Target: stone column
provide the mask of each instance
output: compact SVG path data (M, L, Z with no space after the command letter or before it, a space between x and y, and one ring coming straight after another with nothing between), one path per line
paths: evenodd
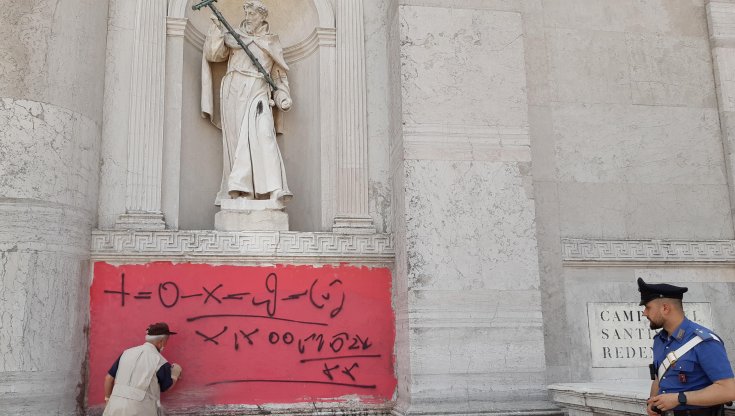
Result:
M706 7L715 77L722 136L727 172L728 187L730 195L731 213L735 220L735 0L709 0Z
M436 414L451 415L515 413L541 415L554 414L553 406L547 401L546 372L531 161L523 23L520 13L470 8L406 5L394 1L389 9L391 69L390 89L398 96L391 106L391 169L393 180L393 224L396 258L393 289L396 320L396 362L398 382L395 416Z
M4 2L0 15L0 181L0 329L0 413L16 415L76 415L84 406L86 337L90 272L90 236L96 219L108 1L67 0L61 3L55 0L30 0L18 2Z
M337 150L337 111L339 107L336 99L336 31L332 19L332 27L316 29L319 40L319 106L321 114L320 128L322 144L321 149L321 215L320 230L328 231L334 226L337 190L336 182Z
M336 0L337 51L338 132L337 157L337 208L333 228L333 232L356 233L375 233L375 227L369 214L368 197L368 185L367 124L363 8L362 0Z
M181 17L174 17L168 16L167 23L165 96L165 130L162 167L162 187L161 191L162 203L161 207L165 219L166 227L170 229L178 229L181 146L182 122L182 95L184 34L188 19Z
M137 0L137 4L133 51L127 169L126 202L126 212L118 218L116 227L127 229L160 230L165 228L161 204L162 169L164 136L164 109L167 13L167 0Z

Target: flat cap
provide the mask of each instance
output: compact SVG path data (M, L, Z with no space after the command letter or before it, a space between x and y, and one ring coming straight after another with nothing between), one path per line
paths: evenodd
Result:
M160 322L149 325L146 331L146 334L151 336L164 335L171 335L176 334L176 332L172 332L167 324L163 322Z
M641 294L641 300L639 305L643 306L652 300L662 298L683 299L683 294L688 291L688 287L681 287L668 284L649 284L644 282L642 278L637 278L638 289Z

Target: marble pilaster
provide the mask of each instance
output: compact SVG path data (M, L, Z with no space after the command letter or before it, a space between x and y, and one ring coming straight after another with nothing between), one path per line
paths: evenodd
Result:
M373 221L369 214L368 196L367 117L366 100L365 55L363 11L362 0L337 0L336 5L337 50L338 131L337 156L337 208L333 228L334 232L353 232L372 233L376 231Z
M167 19L166 43L165 116L165 131L164 135L162 169L161 209L168 229L178 229L179 203L181 138L183 110L182 105L183 87L182 83L183 75L184 34L188 19L169 15Z
M530 166L531 159L526 89L523 29L521 13L456 7L399 5L395 22L398 27L401 59L393 62L402 95L400 120L393 120L391 157L395 199L396 267L397 366L400 371L396 415L479 414L514 412L549 414L555 412L546 399L543 331L534 202Z
M735 74L735 24L735 2L728 0L711 0L706 3L707 16L717 95L723 146L725 153L725 161L730 199L731 215L735 215Z
M161 205L162 173L164 138L164 107L166 56L167 11L168 5L166 0L145 1L139 0L137 4L133 49L131 92L131 111L129 121L127 182L126 189L126 212L119 217L115 227L125 229L165 229Z

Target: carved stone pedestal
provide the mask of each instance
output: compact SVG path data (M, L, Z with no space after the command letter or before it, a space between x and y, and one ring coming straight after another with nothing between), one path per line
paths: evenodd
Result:
M226 200L222 200L221 211L215 215L215 229L219 231L288 231L289 227L288 220L288 214L283 211L285 206L281 201L275 200L250 200L239 198L238 199Z

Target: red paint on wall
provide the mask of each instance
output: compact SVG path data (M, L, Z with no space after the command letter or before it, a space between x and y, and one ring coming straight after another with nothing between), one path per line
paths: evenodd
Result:
M148 264L115 266L100 262L95 264L91 293L90 382L87 402L92 406L103 404L103 382L105 374L124 349L144 343L145 328L151 323L165 320L177 334L171 337L163 355L171 362L179 362L184 369L181 379L172 391L161 395L170 407L180 407L233 404L296 403L318 401L341 401L347 396L358 397L365 403L381 403L391 399L396 385L393 365L394 317L391 305L391 277L389 269L373 269L348 266L330 267L293 266L255 267L157 262Z

